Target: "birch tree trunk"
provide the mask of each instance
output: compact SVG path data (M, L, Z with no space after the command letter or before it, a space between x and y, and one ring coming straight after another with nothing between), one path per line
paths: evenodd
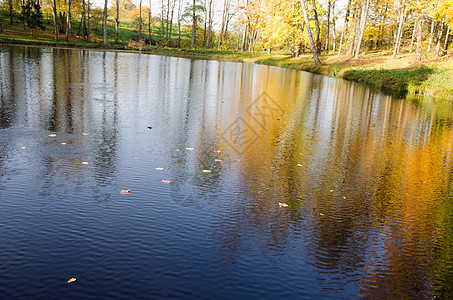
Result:
M69 35L73 36L72 35L72 31L71 16L71 0L68 0L67 5L68 6L67 8L66 33L66 41L67 43L69 39Z
M103 22L104 31L103 29L104 40L104 44L107 44L107 14L108 0L105 0L104 5Z
M414 21L414 26L412 34L411 42L409 52L411 55L413 48L413 44L415 39L417 27L417 20Z
M400 42L401 44L402 29L404 21L405 13L404 2L401 4L403 5L400 16L399 21L399 23L397 35L395 42L393 54L393 58L395 59L398 52L399 52Z
M343 42L344 35L346 30L347 30L349 21L350 8L351 4L351 0L348 0L347 8L345 16L345 19L341 35L340 40L340 42L338 52L338 56L342 55L341 54L341 50Z
M316 6L316 2L317 1L313 0L312 1L313 10L315 23L316 45L317 53L320 53L321 49L320 32L320 28L318 16Z
M447 29L446 36L443 49L445 53L447 51L448 45L449 36L450 30L450 26L448 26Z
M328 54L329 49L330 27L330 23L331 5L331 1L329 0L327 2L327 19L326 26L325 43L325 54Z
M434 35L435 21L433 20L432 19L430 34L428 46L427 52L429 53L431 51L431 47L433 40Z
M305 0L301 0L302 8L305 22L307 29L308 34L313 55L314 60L316 64L320 64L321 63L318 57L318 55L315 43L314 42L309 23L308 15L306 5Z
M119 31L119 0L116 0L116 10L115 27L115 43L118 43Z
M196 18L196 2L197 1L193 0L192 15L192 35L191 46L192 48L195 47L196 41L196 25L197 21Z
M139 41L143 40L142 39L142 0L140 0L139 5Z
M360 52L361 45L365 29L368 13L368 11L370 0L365 0L365 2L362 7L361 17L360 21L359 34L357 35L356 48L355 55L353 56L357 59L358 59Z
M416 61L421 61L421 52L422 44L421 46L422 40L422 25L423 21L420 19L418 19L417 22L417 38L416 55Z
M57 10L56 1L58 0L54 0L52 1L53 9L53 13L54 29L55 41L59 42L58 31L57 12Z
M435 58L439 58L438 57L440 53L440 49L441 41L443 32L443 28L444 24L441 20L440 25L438 31L437 38L437 42Z

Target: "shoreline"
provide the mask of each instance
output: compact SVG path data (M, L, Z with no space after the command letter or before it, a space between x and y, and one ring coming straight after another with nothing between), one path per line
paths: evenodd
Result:
M453 88L447 86L453 72L453 57L447 57L448 62L452 65L445 68L441 68L443 61L415 64L394 69L389 58L391 68L371 62L367 62L368 57L364 56L356 60L343 57L339 58L335 55L321 56L322 65L315 65L312 61L311 53L302 55L296 59L284 54L259 55L252 57L250 54L224 50L169 48L146 46L142 48L131 47L119 44L86 43L81 44L61 42L37 41L33 43L26 43L13 39L5 39L0 36L0 46L23 46L44 48L88 50L168 56L190 59L202 59L222 61L260 64L298 70L357 82L375 90L401 98L425 98L443 101L444 100L453 101ZM445 82L446 86L438 85L437 78L441 83ZM379 58L386 57L380 54Z

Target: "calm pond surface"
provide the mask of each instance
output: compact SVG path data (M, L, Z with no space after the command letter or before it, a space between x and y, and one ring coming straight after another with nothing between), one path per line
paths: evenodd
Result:
M0 299L246 299L424 299L428 298L449 299L453 298L453 108L446 104L430 105L396 99L343 80L268 66L122 53L2 46L0 54Z

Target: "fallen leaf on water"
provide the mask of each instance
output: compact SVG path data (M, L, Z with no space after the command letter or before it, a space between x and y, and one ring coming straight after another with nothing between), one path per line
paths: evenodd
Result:
M224 160L220 159L215 159L216 162L222 162Z
M279 140L284 140L284 138L282 137L278 137Z
M176 149L176 151L181 151L178 149Z
M332 193L333 191L331 188L330 192Z
M121 189L120 194L130 194L131 193L131 189L127 189L129 190L122 190Z
M302 167L300 166L304 166L301 164L297 164L297 166Z
M157 170L164 170L164 168L159 167L157 168L155 169Z
M211 170L202 170L203 173L211 173Z
M64 145L68 144L65 142L60 143L63 145Z
M288 207L288 204L280 202L279 203L279 207Z
M82 162L83 165L88 165L88 162Z
M216 153L221 153L223 151L219 150L217 150L217 149L213 151Z
M149 126L146 128L150 129L153 129L153 126Z
M345 195L343 198L344 199L346 199Z
M70 278L67 282L68 283L72 283L76 281L78 279L74 278Z
M90 134L87 133L82 133L82 135L86 136Z
M184 148L187 150L193 150L193 148Z
M326 214L322 213L319 213L320 216L324 216Z
M21 147L21 149L26 149L26 147Z
M49 134L51 135L47 135L50 137L56 137L56 134Z
M166 183L168 184L172 181L168 180L162 180L163 183Z

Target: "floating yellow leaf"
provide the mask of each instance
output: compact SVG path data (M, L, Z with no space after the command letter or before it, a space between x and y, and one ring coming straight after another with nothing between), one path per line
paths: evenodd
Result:
M131 189L127 189L129 190L122 190L121 189L120 194L130 194L131 193Z
M166 183L168 184L172 181L168 180L162 180L163 183Z
M184 148L187 150L193 150L193 148Z
M26 147L21 147L21 149L26 149Z
M181 151L178 149L176 149L176 151Z
M219 150L214 150L215 153L221 153L223 151Z
M51 135L47 135L50 137L56 137L56 134L49 134Z
M297 164L297 166L302 167L300 166L304 166L301 164Z
M344 199L346 199L345 195L343 198Z
M74 278L70 278L67 282L68 283L72 283L76 281L78 279Z
M157 168L155 169L157 170L164 170L164 168L159 167Z
M279 207L288 207L288 204L281 202L279 202Z
M64 145L68 144L65 142L60 143L63 145Z
M202 170L203 173L211 173L211 170Z
M90 134L88 133L82 133L82 135L86 136Z
M319 213L320 216L324 216L326 214L322 213Z
M83 165L88 165L88 162L82 162Z
M333 191L331 188L330 192L332 193Z
M220 159L215 159L216 162L222 162L224 160Z

